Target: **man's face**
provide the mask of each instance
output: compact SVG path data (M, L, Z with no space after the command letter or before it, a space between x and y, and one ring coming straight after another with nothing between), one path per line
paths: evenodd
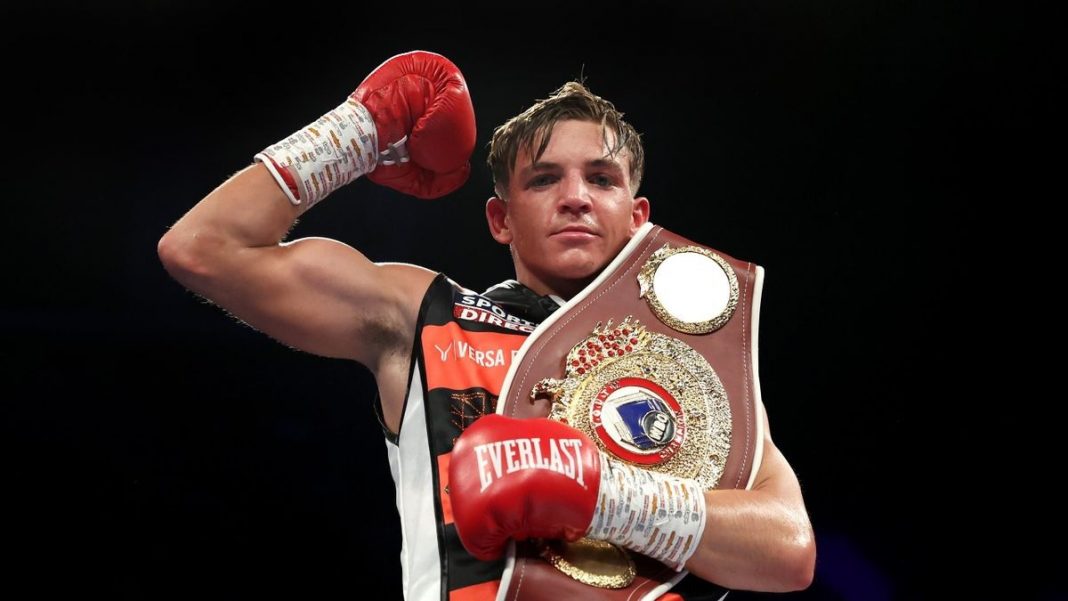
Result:
M614 258L640 226L649 219L648 199L633 197L630 191L629 158L624 151L609 157L601 124L583 121L567 120L555 124L549 144L536 164L525 149L520 149L508 187L506 202L492 198L486 206L492 235L499 242L510 245L518 279L540 293L552 292L569 296L579 291Z

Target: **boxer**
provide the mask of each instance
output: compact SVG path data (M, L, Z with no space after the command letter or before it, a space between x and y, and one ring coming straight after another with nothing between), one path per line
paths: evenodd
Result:
M182 285L283 344L314 354L358 362L374 373L379 391L377 406L395 484L402 537L402 586L406 599L492 599L498 595L504 542L532 536L572 538L592 533L663 561L725 587L766 591L800 590L811 582L815 551L812 533L795 473L763 428L762 460L749 489L706 490L683 478L670 479L604 456L566 423L481 417L494 413L504 378L528 336L561 305L587 287L649 221L650 201L637 195L645 163L640 137L613 105L573 81L495 130L488 159L496 184L485 210L491 237L510 249L516 277L478 294L435 272L415 265L373 262L349 244L319 237L284 240L297 218L346 184L362 176L404 194L434 199L457 191L467 179L477 132L468 84L455 64L439 54L417 51L394 56L375 69L337 107L255 155L254 161L200 200L159 240L158 253L165 268ZM615 526L652 517L645 509L610 517L602 507L634 494L650 498L670 490L683 517L662 524L682 544L666 547ZM691 105L694 130L700 130L701 107L680 93L671 102L672 111Z

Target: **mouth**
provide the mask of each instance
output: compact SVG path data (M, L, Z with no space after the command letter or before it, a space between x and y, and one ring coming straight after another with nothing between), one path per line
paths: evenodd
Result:
M560 229L550 235L550 238L566 245L584 245L595 240L597 236L593 229L585 226L571 225Z
M563 235L566 236L580 236L584 235L589 236L596 236L595 232L591 227L583 225L569 225L555 231L552 235L557 236Z

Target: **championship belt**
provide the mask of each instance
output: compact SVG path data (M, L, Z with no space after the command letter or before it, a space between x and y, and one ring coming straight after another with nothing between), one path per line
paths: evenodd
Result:
M763 270L647 223L593 282L540 325L523 344L504 381L497 407L498 414L521 418L547 417L564 421L587 435L602 451L643 468L698 480L706 488L749 489L761 463L763 432L756 367L757 325ZM653 559L605 542L583 539L577 542L533 540L511 544L497 599L532 601L569 598L608 599L656 599L686 576Z

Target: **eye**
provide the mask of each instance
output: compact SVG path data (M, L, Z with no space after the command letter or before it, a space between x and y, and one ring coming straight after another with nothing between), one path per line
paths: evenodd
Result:
M528 187L543 187L547 186L551 184L555 181L555 177L550 174L541 174L532 178L528 183Z
M614 183L613 179L609 176L605 174L596 174L590 177L589 181L595 185L603 187L612 187Z

